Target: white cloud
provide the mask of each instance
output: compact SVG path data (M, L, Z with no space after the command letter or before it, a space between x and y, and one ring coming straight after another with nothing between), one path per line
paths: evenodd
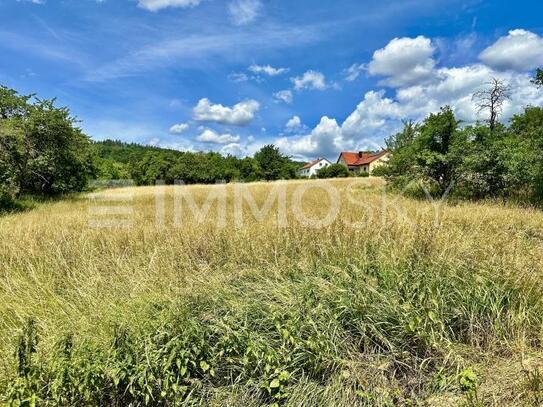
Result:
M296 131L302 128L303 126L301 120L299 116L295 115L287 121L285 127L287 131L292 132Z
M172 7L177 7L181 8L192 7L196 6L200 4L201 0L138 0L138 6L147 10L152 11L157 11L165 8Z
M346 80L351 82L357 79L363 72L367 70L367 66L364 64L356 64L356 63L347 68L344 72L345 78Z
M304 136L292 138L283 137L276 141L276 145L283 151L295 155L309 158L316 154L331 157L336 155L345 145L341 129L336 120L323 116L318 125L314 128L310 134Z
M318 156L325 156L332 159L342 150L358 151L368 149L379 149L383 144L383 140L401 129L403 120L409 119L417 121L423 120L429 113L436 112L445 105L451 106L456 116L465 126L487 118L483 115L479 115L472 99L473 93L487 86L488 81L493 77L503 80L511 86L511 100L505 103L501 120L505 122L515 114L521 112L526 105L543 105L543 94L530 82L531 76L527 73L519 73L512 71L498 71L482 64L474 64L458 67L447 67L436 69L431 73L434 78L431 82L400 87L388 96L384 90L367 92L356 108L340 126L335 120L324 116L318 126L309 134L301 136L279 138L276 142L285 153L298 155L308 159Z
M26 2L30 2L34 4L45 4L45 0L16 0L19 2L23 1Z
M224 134L220 134L210 129L205 129L195 140L206 143L214 144L218 144L237 143L239 140L239 136L234 136L228 133Z
M372 61L368 65L368 72L372 75L385 76L384 84L395 87L419 84L427 82L431 79L434 72L435 62L433 56L435 48L431 40L422 36L414 38L396 38L389 42L385 47L374 52Z
M260 104L254 100L249 100L243 101L231 107L224 106L220 104L213 104L206 98L202 98L193 109L193 116L196 121L208 121L221 123L241 126L246 125L252 121L256 113L260 109Z
M169 132L172 134L180 134L186 131L189 127L190 126L186 123L182 123L178 124L174 124L170 129Z
M220 153L225 156L230 155L238 157L246 156L247 154L245 149L238 143L230 143L221 148Z
M492 45L484 50L479 56L482 62L489 66L499 70L505 70L528 71L543 65L543 38L531 32L520 29L509 31L508 35L500 38Z
M232 73L228 75L228 80L232 81L237 83L246 82L250 79L249 78L245 73Z
M262 4L260 0L232 0L228 5L228 12L232 23L239 26L248 24L255 20L260 14L262 8Z
M288 104L291 104L293 101L293 96L292 91L288 90L283 90L274 94L275 99L282 101Z
M275 68L269 65L260 65L252 64L248 69L252 72L256 74L265 74L269 76L275 76L288 72L288 68Z
M296 90L310 89L319 90L323 90L327 88L326 80L324 75L320 72L312 70L306 72L300 77L291 78L292 83L293 83Z

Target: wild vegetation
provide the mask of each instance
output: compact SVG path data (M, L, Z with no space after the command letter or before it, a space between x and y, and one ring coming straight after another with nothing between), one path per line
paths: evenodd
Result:
M238 158L233 156L223 156L215 152L201 153L185 152L108 140L103 142L92 143L97 156L94 161L97 172L97 178L106 180L129 179L133 180L136 185L154 185L157 180L161 180L168 184L172 184L176 181L182 181L188 184L198 183L203 184L214 183L218 181L236 181L249 182L261 180L296 179L296 170L302 165L280 153L279 149L272 145L263 146L253 157Z
M454 205L417 201L382 192L378 178L205 186L143 187L110 190L68 201L46 203L33 211L0 217L0 258L5 270L0 276L0 350L3 355L0 374L1 399L12 405L361 405L522 405L541 398L541 330L543 319L541 274L543 263L540 211L488 204L464 203ZM242 207L242 223L236 217L235 188L247 188L260 209L277 188L286 188L287 204L286 224L278 218L282 206L275 202L267 213L255 212L247 202ZM190 194L198 208L219 191L226 193L226 222L218 222L219 200L212 201L207 217L192 211L185 196L182 207L174 204L176 193ZM321 186L338 190L339 215L317 229L308 227L306 219L324 219L333 206ZM295 211L300 188L304 188L301 214ZM101 209L108 205L131 208L130 212ZM129 220L129 224L95 223L107 220ZM164 202L165 211L156 212L157 202Z
M16 91L0 86L0 208L15 205L15 199L25 194L48 196L83 190L92 174L92 163L89 139L76 126L76 121L70 114L68 109L55 107L55 100L41 100L32 95L19 95Z
M543 215L537 206L515 206L512 201L540 203L543 192L543 108L528 107L505 126L498 121L501 105L507 98L507 86L496 80L491 88L473 97L489 115L486 123L462 127L448 106L419 123L406 122L403 131L386 141L393 154L388 166L379 168L389 187L379 178L349 178L346 167L333 165L317 175L345 179L208 185L142 186L67 196L64 201L46 202L31 211L0 216L0 401L8 405L94 406L185 405L331 405L390 406L394 405L539 406L543 399L543 292L541 274L543 267ZM66 108L0 87L0 194L4 206L26 195L52 196L85 190L89 178L132 178L138 186L183 179L187 184L294 178L297 165L271 144L244 160L212 153L188 153L114 142L90 143ZM452 196L464 199L452 202L435 198ZM414 200L397 192L423 197L430 200ZM541 85L539 70L533 84Z
M543 107L527 106L522 114L514 115L507 126L497 121L501 112L502 105L508 97L508 87L498 80L494 80L489 88L473 95L481 111L489 115L486 123L462 127L449 107L442 108L439 113L431 114L421 123L406 122L402 131L387 140L387 147L393 153L388 166L379 169L379 175L385 175L390 183L407 193L415 195L450 196L469 199L499 198L541 204L543 197ZM533 81L537 84L540 80L541 70Z

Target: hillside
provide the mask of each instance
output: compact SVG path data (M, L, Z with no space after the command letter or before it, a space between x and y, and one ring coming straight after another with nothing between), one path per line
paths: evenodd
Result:
M379 179L332 180L177 187L144 187L112 190L67 201L45 204L32 211L0 217L0 258L5 266L0 274L0 389L3 400L29 400L48 405L176 405L183 401L197 405L408 405L534 405L541 399L541 328L543 321L541 271L543 267L542 212L491 204L433 204L382 193ZM281 220L282 206L274 202L269 213L251 212L250 204L236 205L240 190L251 193L261 209L272 190L280 194L284 186L287 195L286 218ZM208 214L193 215L188 194L200 208L210 192L219 197L223 191L226 216L222 224L220 199L210 204ZM324 219L336 202L338 213L318 229L310 219ZM319 186L338 191L338 199L331 201ZM174 196L185 198L174 218Z

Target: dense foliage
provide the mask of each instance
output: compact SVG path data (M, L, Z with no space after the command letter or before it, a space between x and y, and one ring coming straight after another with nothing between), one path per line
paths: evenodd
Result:
M188 184L201 183L207 184L222 181L242 181L246 182L264 180L290 179L296 177L296 170L300 165L282 154L276 146L268 145L263 147L252 157L239 158L232 156L224 156L214 152L183 152L109 140L93 143L96 154L95 164L98 171L98 177L102 179L131 179L138 185L153 185L158 179L170 184L180 180Z
M55 100L40 100L31 95L19 95L16 91L0 86L0 202L6 203L23 194L32 194L49 196L69 192L83 190L92 174L92 166L90 142L77 126L68 109L55 107Z
M342 178L349 177L350 173L347 167L341 164L332 164L322 169L318 170L317 175L318 178Z
M433 195L442 196L447 194L470 199L479 199L493 197L530 199L540 201L543 197L543 163L540 158L543 154L543 109L539 107L527 107L523 113L514 116L511 120L509 126L499 125L492 131L487 125L477 125L461 128L451 109L447 107L442 109L440 113L432 114L421 123L406 122L402 131L387 140L387 146L393 153L385 174L393 185L408 192L419 194L429 193Z

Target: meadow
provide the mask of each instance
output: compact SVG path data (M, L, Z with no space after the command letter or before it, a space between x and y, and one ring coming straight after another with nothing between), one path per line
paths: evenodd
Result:
M385 190L380 178L334 180L287 181L205 186L128 187L92 193L57 202L44 203L31 211L0 216L0 399L8 405L136 405L287 406L492 405L538 405L543 399L543 284L543 212L499 203L446 203L411 199ZM280 200L270 200L269 211L258 211L276 191ZM208 214L191 210L209 201ZM208 201L209 193L224 197L224 207L220 200ZM179 190L194 201L179 200ZM336 191L332 200L323 187ZM248 191L257 203L251 207ZM240 189L244 200L235 201ZM285 206L280 201L284 190Z

